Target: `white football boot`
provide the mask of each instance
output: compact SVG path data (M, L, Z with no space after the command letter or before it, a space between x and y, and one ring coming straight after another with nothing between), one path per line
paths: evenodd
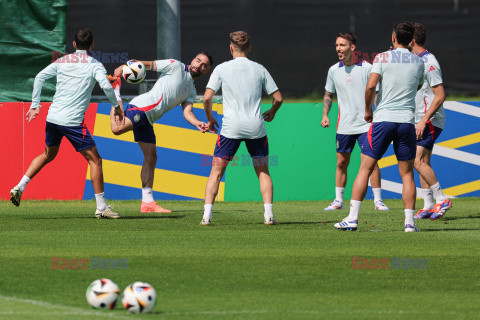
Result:
M104 210L101 210L97 209L95 213L96 218L99 219L103 218L112 219L117 219L121 217L118 213L112 211L113 206L106 206L108 207Z
M329 206L324 209L324 211L336 210L345 209L344 203L339 201L335 199Z
M20 204L21 200L22 192L18 186L13 187L10 192L11 198L12 199L10 199L13 204L18 207Z

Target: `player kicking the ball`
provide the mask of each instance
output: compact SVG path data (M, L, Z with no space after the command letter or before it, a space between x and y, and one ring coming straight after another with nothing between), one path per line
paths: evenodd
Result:
M429 218L433 220L437 219L444 215L449 208L453 207L451 201L445 197L430 163L434 143L441 133L445 125L445 112L443 106L445 99L445 94L440 66L434 55L429 52L425 49L426 33L425 27L419 23L413 23L415 30L412 51L424 60L425 66L425 81L421 89L417 92L416 99L416 120L417 146L416 157L414 166L420 175L420 179L424 201L424 207L418 211L414 218L417 219L424 219ZM433 196L437 203L434 204Z
M160 207L153 199L153 189L154 173L157 160L156 147L156 138L153 126L154 122L161 118L168 111L181 104L184 116L187 121L203 132L209 131L207 124L198 120L193 113L193 106L196 96L194 80L208 72L213 63L212 57L207 52L202 52L193 59L190 65L186 65L174 59L150 61L142 61L146 69L162 73L151 90L132 99L130 103L125 107L125 118L123 122L116 119L112 108L111 119L111 131L117 135L133 130L135 140L139 145L144 155L144 159L141 170L142 190L142 202L140 210L143 213L153 212L162 213L170 213L171 211ZM120 78L122 74L122 65L113 72L115 77Z
M340 62L333 65L328 72L323 103L323 116L321 125L326 128L330 124L328 114L332 105L333 94L337 92L339 111L336 139L337 143L337 158L335 200L323 210L333 210L344 209L344 193L347 177L347 171L351 154L357 140L360 147L366 140L369 124L364 120L365 108L365 91L372 65L364 60L357 61L353 54L356 47L356 36L351 33L337 33L335 46ZM379 168L376 164L370 178L374 197L375 210L388 210L387 206L383 203L381 195L381 177Z
M349 215L343 221L333 225L340 230L357 230L359 210L366 193L368 184L368 179L375 166L392 142L398 162L399 171L403 182L403 192L402 197L405 209L405 232L412 232L419 231L415 225L413 217L414 213L416 189L414 179L413 168L416 151L415 114L415 95L424 83L424 64L422 59L410 52L408 48L413 38L415 30L411 23L402 22L394 25L392 36L393 50L378 54L375 58L365 93L365 120L372 123L368 132L367 140L362 147L362 157L359 171L353 185L352 196ZM377 104L374 115L372 109L376 86L380 83L377 99Z
M96 218L120 218L119 214L112 211L110 206L106 206L102 165L102 161L95 144L84 122L84 114L88 107L95 81L99 83L114 108L113 113L119 119L123 119L123 112L117 102L114 91L107 78L106 71L103 65L89 54L94 45L93 35L89 29L81 29L75 35L73 45L77 52L58 59L40 72L35 79L32 97L32 103L27 115L28 122L32 121L40 111L40 103L41 91L44 80L57 76L56 91L46 119L46 130L45 151L33 160L18 185L11 190L11 200L16 206L20 205L21 197L29 181L48 163L56 158L62 138L65 136L79 153L87 160L90 166L91 181L94 189L97 207L95 214Z
M212 98L215 93L222 89L223 99L223 124L215 148L212 164L212 169L206 185L204 215L200 225L211 225L213 203L218 191L220 182L224 174L229 161L233 158L243 140L253 160L254 168L260 182L260 188L264 203L264 224L269 225L278 224L273 215L273 184L269 172L268 161L268 143L264 121L271 122L282 103L282 96L270 74L263 66L248 59L247 55L251 48L249 35L241 30L230 34L230 49L233 59L217 66L210 77L204 97L204 105L210 131L215 132L218 125L212 114ZM261 101L262 89L274 98L272 108L261 115Z

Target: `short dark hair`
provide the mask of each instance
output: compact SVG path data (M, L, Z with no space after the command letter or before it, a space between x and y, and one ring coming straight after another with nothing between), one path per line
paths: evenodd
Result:
M350 32L345 32L347 33L337 33L336 36L338 39L339 37L347 40L352 44L356 45L356 41L357 39L356 35Z
M213 61L213 57L208 52L204 51L200 52L197 55L197 56L201 54L206 56L209 60L210 66L213 66L214 62Z
M92 33L89 29L85 28L81 28L74 36L74 40L78 49L81 50L89 50L93 42L93 35Z
M244 31L236 31L232 33L230 33L230 40L233 45L239 50L243 52L247 51L249 49L250 45L250 37L248 33Z
M398 43L404 46L408 46L411 42L415 33L415 29L411 23L409 22L398 22L400 23L396 23L393 27L393 32L395 33L397 40Z
M426 29L424 25L420 23L416 22L412 23L412 24L415 29L415 32L413 38L418 45L423 46L425 45L426 39Z

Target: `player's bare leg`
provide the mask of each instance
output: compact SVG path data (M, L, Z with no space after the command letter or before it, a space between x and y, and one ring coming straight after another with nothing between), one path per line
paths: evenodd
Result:
M433 150L429 150L421 146L417 146L416 156L414 166L419 173L424 195L424 210L427 206L428 211L423 212L419 211L415 217L420 219L429 217L434 220L444 215L447 210L451 208L452 205L450 200L444 195L434 171L430 164L431 155ZM433 204L433 197L435 196L436 204Z
M142 197L141 212L144 213L152 212L159 213L171 213L171 210L165 209L161 207L154 201L153 196L153 184L156 164L157 160L156 145L152 143L138 142L144 156L144 160L142 166L141 172L142 190ZM127 117L125 120L129 120Z
M212 217L212 210L215 199L218 193L219 187L220 182L225 172L229 162L228 160L217 157L213 157L212 162L212 167L210 175L207 181L205 193L205 197L204 214L200 225L210 225Z
M414 165L414 160L401 161L398 161L399 172L403 183L402 195L402 199L404 204L405 212L405 232L411 232L420 231L415 225L413 216L414 214L416 194L416 186L415 186L413 169Z
M341 230L350 230L354 231L357 229L358 221L358 217L361 204L366 194L368 187L368 181L371 174L377 164L377 160L366 155L362 155L360 167L352 188L352 197L350 203L350 208L349 215L340 222L334 225L335 228Z
M327 207L323 210L329 211L330 210L335 210L344 209L344 190L346 185L347 177L347 172L350 160L350 153L341 153L337 152L337 162L335 180L336 181L335 188L335 198L333 202Z
M374 168L370 177L370 182L374 196L374 201L375 209L378 210L385 211L390 209L383 203L383 200L381 194L382 191L381 186L381 173L379 168L378 163L377 163ZM362 156L363 158L363 153Z
M273 183L269 171L268 163L269 159L267 155L266 157L253 159L254 168L260 183L260 189L263 199L265 212L264 213L264 223L267 225L273 225L280 224L273 218Z
M44 152L33 159L26 172L17 186L11 189L10 193L11 197L11 201L14 205L19 206L20 204L22 194L24 191L28 182L48 163L52 161L57 155L59 150L59 146L45 146Z
M105 218L116 219L120 218L119 214L111 210L112 206L107 206L104 191L104 181L103 174L102 159L95 145L91 147L80 151L80 154L85 158L88 163L90 167L90 177L92 184L94 190L97 208L95 215L97 219Z

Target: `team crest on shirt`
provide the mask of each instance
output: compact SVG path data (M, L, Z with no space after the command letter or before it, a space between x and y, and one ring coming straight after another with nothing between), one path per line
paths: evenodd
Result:
M136 122L140 121L141 116L138 114L137 113L134 117L134 122Z
M352 75L348 74L346 77L346 84L350 86L353 85L354 81Z

